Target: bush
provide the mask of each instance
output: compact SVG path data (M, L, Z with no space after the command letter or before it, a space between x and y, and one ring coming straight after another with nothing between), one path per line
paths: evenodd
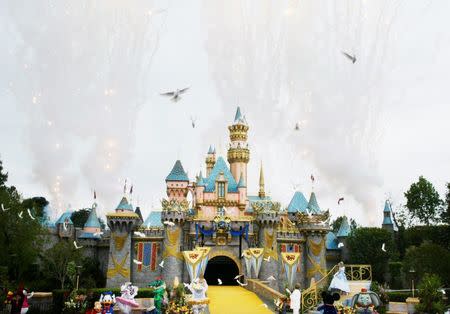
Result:
M426 274L418 286L420 303L416 307L419 313L427 313L431 314L444 312L444 306L442 298L442 293L440 290L442 287L440 278L436 275L432 275Z
M402 288L402 281L403 283L402 276L402 270L403 266L402 262L389 262L388 265L390 277L390 281L389 284L392 289L398 289Z
M399 291L397 292L388 292L386 293L388 301L389 302L405 302L405 301L408 297L412 297L412 292L410 291Z
M415 226L404 230L405 247L414 246L420 246L424 241L428 241L441 246L450 252L450 225L438 225L436 226Z

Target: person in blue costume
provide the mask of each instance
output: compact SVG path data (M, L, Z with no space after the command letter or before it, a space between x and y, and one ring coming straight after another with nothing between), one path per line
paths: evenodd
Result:
M331 282L328 290L333 291L337 290L343 292L346 294L350 293L350 289L348 281L346 277L345 271L345 267L343 262L339 262L338 267L339 265L339 269L337 273L335 273Z
M323 305L320 306L316 309L319 311L323 314L338 314L337 310L334 305L334 302L340 299L340 295L338 293L334 293L332 294L326 291L323 291L321 295L323 300Z
M114 309L113 308L116 302L115 297L115 296L111 291L107 291L102 293L99 300L102 306L102 314L112 314L114 313Z

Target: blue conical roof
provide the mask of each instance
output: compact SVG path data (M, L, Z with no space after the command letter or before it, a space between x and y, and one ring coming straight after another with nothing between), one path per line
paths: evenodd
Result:
M208 154L214 154L215 152L212 146L213 145L210 145L208 150Z
M346 216L343 216L343 218L339 229L337 233L337 237L347 237L350 233L351 230L349 225L348 220Z
M163 227L163 225L161 221L161 211L151 211L149 215L145 221L143 225L148 228L155 227Z
M121 200L116 209L117 210L126 210L133 211L133 207L132 206L128 201L126 197L124 196Z
M326 237L326 249L329 250L337 250L339 249L338 244L338 240L336 236L333 232L329 231Z
M197 183L196 181L197 186L205 186L205 182L203 176L202 177L202 173L200 170L200 173L197 179Z
M296 191L293 196L288 206L288 213L304 212L305 214L308 203L302 192Z
M98 218L96 212L95 206L93 206L89 215L88 219L84 225L84 227L90 227L97 228L101 228L101 226Z
M228 192L237 192L237 184L226 163L222 157L219 157L206 181L206 185L205 192L213 192L215 189L215 184L217 176L218 176L223 172L224 179L225 178L228 182Z
M67 218L67 222L70 226L72 224L73 226L73 223L71 219L71 215L72 213L71 211L67 211L61 215L59 219L55 222L55 225L59 224L63 224Z
M308 205L307 207L310 212L316 214L321 212L320 208L317 202L317 200L314 192L312 192L309 200Z
M391 208L389 203L387 200L385 201L384 212L391 212Z
M177 160L174 165L171 171L167 177L166 176L166 181L189 181L189 179L182 165L180 160Z
M240 121L242 119L242 115L240 109L240 108L238 105L236 112L234 121L235 123Z
M245 187L246 187L246 183L243 175L242 174L241 172L240 178L238 184L237 188L238 186L238 188Z

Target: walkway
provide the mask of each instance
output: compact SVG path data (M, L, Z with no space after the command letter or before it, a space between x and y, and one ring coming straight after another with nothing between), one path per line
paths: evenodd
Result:
M210 308L210 314L269 314L274 313L263 305L263 301L254 293L246 289L239 286L208 286L208 296L210 300L209 310Z

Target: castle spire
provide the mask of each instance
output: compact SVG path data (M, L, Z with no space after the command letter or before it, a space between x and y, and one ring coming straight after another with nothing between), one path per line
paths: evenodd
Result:
M265 196L265 191L264 187L265 187L264 181L264 177L262 161L261 164L260 169L259 186L259 191L258 195L260 198L264 198Z
M230 141L229 148L227 154L227 158L230 165L230 169L233 176L236 182L238 182L242 173L246 183L247 181L247 165L249 161L250 153L248 147L247 138L247 134L249 127L246 121L245 116L243 116L239 107L237 107L236 113L234 119L233 124L228 127L230 134Z

